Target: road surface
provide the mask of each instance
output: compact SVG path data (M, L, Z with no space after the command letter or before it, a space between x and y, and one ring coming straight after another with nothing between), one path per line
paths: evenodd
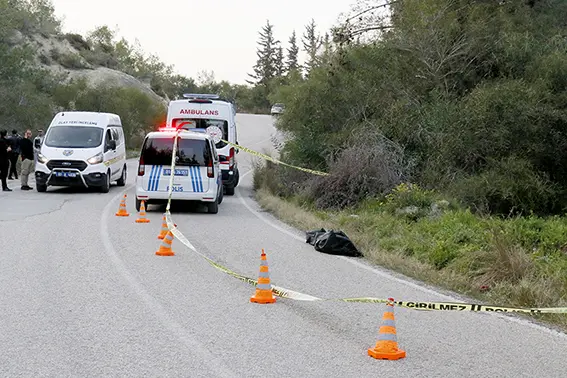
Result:
M51 188L48 193L22 192L13 184L14 192L0 194L0 377L157 376L180 377L469 377L564 377L567 373L567 338L563 335L521 320L511 320L489 314L446 312L423 312L396 308L397 340L408 356L400 361L378 361L367 356L367 349L375 344L384 305L345 303L313 303L279 299L275 305L257 305L249 302L253 287L219 271L175 241L173 247L176 257L155 257L163 208L149 207L150 224L136 224L133 187L136 162L130 162L128 184L125 188L115 187L107 194ZM250 157L240 152L241 185L234 197L226 197L217 215L208 215L204 209L172 209L173 219L200 252L245 275L257 278L261 248L267 251L272 283L323 298L370 296L403 300L443 301L456 300L357 260L320 254L304 242L303 232L287 227L259 209L251 197ZM255 149L269 148L273 128L270 116L238 115L240 143ZM129 218L114 217L124 190L128 193Z

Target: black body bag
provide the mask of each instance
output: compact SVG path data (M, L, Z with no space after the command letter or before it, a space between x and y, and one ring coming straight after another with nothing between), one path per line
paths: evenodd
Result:
M354 257L361 257L362 255L344 232L331 230L327 231L323 229L306 232L306 242L314 246L315 250L324 253L334 255L340 255Z

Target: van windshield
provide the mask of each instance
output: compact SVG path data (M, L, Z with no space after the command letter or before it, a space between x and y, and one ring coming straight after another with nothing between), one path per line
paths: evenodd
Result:
M102 142L103 133L103 129L96 127L74 126L57 126L49 128L49 129L45 138L44 144L50 147L61 148L92 148L100 146Z
M211 159L211 153L209 144L205 140L183 139L178 139L177 161L176 166L206 166ZM170 166L172 158L173 137L168 138L148 138L143 147L142 158L145 165L163 165Z
M213 140L217 148L223 148L227 144L219 140L219 136L220 137L225 140L228 140L228 123L226 120L214 119L186 118L181 119L174 119L172 123L172 127L176 128L181 127L189 129L197 129L206 130Z

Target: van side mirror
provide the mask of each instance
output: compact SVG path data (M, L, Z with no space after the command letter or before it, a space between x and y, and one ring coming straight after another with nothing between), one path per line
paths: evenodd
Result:
M39 139L35 139L34 143L34 147L37 149L40 149L41 145L41 141Z
M111 140L110 139L109 144L110 149L115 150L116 150L117 144L116 146L116 142L115 140Z

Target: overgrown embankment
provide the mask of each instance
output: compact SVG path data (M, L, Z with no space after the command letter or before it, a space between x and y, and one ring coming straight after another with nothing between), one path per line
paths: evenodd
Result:
M413 185L401 184L382 199L368 199L354 207L341 210L318 210L312 201L301 196L282 198L274 194L276 177L281 169L270 164L256 169L254 182L257 189L257 198L261 206L289 224L303 230L323 228L344 230L369 261L423 281L470 296L488 304L507 306L534 307L550 307L567 306L567 219L558 216L545 218L535 216L507 218L477 215L432 191L425 190ZM567 331L567 317L561 314L543 316L538 319L559 325Z
M319 177L269 165L256 169L255 182L262 205L305 230L322 227L343 228L372 261L426 281L472 295L489 303L518 306L559 306L567 304L567 163L567 49L565 44L567 3L559 0L500 2L474 2L463 0L408 0L392 2L389 7L378 7L361 0L357 15L335 30L333 53L306 77L281 87L275 97L287 107L275 126L288 137L280 153L283 162L331 173L327 177ZM566 326L566 315L545 317Z

